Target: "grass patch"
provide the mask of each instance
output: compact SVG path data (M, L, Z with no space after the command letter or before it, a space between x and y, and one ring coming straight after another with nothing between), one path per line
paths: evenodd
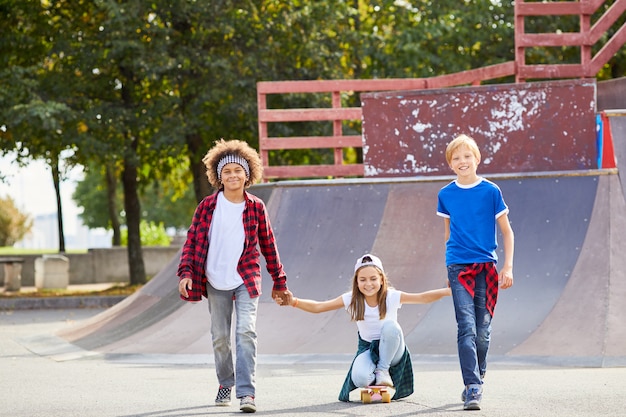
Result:
M56 249L28 249L24 248L4 247L0 247L0 256L8 256L31 255L58 255L61 253ZM65 252L66 253L72 253L74 254L87 253L89 249L72 249Z
M142 287L142 285L117 284L101 290L93 290L89 291L78 289L38 289L35 291L0 292L0 298L18 298L29 297L40 298L53 297L76 296L127 296L132 294Z

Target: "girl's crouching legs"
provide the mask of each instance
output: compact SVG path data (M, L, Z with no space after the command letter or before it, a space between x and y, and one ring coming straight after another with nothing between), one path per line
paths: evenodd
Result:
M390 367L400 362L406 348L402 330L399 324L393 321L386 321L383 325L381 332L381 336L379 348L379 362L376 368L388 371Z
M351 376L353 382L356 387L363 388L372 385L375 379L374 371L376 365L372 362L369 350L358 355L353 362Z

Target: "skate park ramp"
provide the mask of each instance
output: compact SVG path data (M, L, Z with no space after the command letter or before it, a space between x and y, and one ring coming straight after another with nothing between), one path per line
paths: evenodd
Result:
M503 191L515 237L514 287L501 291L494 317L490 358L522 363L533 362L580 366L626 366L626 309L625 254L626 208L624 190L617 170L597 170L489 176ZM355 259L368 251L381 257L392 285L402 291L417 292L445 286L447 280L444 259L443 220L436 215L437 191L453 177L291 181L253 186L250 191L266 201L290 288L297 297L326 300L349 290ZM84 354L99 354L107 357L177 355L202 361L211 354L210 321L206 301L193 304L182 301L177 294L177 256L143 288L114 307L54 335ZM317 360L353 354L356 350L357 330L344 310L317 314L275 305L270 296L272 283L263 263L264 276L257 323L259 355L300 361ZM427 358L456 358L456 326L451 298L429 305L403 305L398 317L412 355ZM623 144L615 147L617 155L626 149Z

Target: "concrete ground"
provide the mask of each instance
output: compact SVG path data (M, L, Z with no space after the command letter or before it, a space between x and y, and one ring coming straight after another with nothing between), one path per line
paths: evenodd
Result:
M72 360L53 360L54 355L42 355L42 344L50 343L48 352L55 350L53 333L99 313L103 309L0 310L0 415L10 417L62 416L101 417L149 417L227 415L240 414L237 401L230 408L214 407L213 402L218 384L210 357L176 355L162 356L117 356L83 355ZM415 393L408 398L388 404L377 403L365 405L358 402L358 391L353 392L352 403L338 402L337 396L349 365L349 358L341 356L319 358L295 355L281 357L259 356L257 379L257 415L276 416L452 416L467 413L496 417L541 416L626 416L626 368L555 368L493 360L487 375L482 411L463 411L460 398L462 388L458 366L453 360L426 356L414 358L414 367L416 378Z

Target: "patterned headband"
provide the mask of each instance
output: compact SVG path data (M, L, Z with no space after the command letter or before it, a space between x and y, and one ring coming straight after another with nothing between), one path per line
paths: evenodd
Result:
M228 154L222 158L219 162L217 166L217 172L218 180L221 181L221 173L224 166L229 163L234 163L238 164L243 167L246 173L246 178L250 178L250 172L249 165L246 159L238 155L232 154Z

